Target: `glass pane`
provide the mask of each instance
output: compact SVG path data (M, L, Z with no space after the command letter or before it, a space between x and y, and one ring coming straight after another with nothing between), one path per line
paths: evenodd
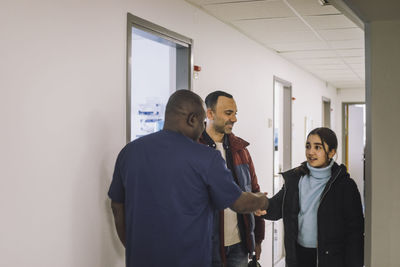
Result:
M132 30L131 89L131 140L161 130L164 122L164 112L167 101L171 93L176 90L176 52L178 45L160 37L133 27Z

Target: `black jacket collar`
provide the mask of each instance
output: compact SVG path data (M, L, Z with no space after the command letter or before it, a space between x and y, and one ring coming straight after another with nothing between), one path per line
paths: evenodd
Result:
M216 148L216 145L213 139L209 136L205 130L204 130L201 137L204 141L209 147ZM230 147L229 142L229 137L226 133L223 138L223 146L225 150L229 150Z

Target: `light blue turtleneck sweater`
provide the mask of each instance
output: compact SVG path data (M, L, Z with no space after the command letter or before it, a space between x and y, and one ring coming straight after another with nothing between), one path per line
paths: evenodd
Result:
M317 168L311 167L307 162L307 166L310 171L310 174L301 177L299 183L299 189L300 211L298 215L298 231L299 229L298 238L298 242L301 246L309 248L317 248L317 212L321 195L327 183L331 176L331 170L334 160L331 160L330 164L326 167L322 168Z

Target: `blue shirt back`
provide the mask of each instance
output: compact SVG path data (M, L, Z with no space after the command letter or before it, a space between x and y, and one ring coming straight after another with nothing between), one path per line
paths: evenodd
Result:
M233 204L243 191L234 183L231 173L227 168L219 152L195 142L179 133L164 130L138 139L125 146L118 156L111 185L109 191L109 196L113 201L124 203L126 219L126 257L127 267L141 266L194 266L205 267L211 265L211 249L212 215L214 209L223 209Z

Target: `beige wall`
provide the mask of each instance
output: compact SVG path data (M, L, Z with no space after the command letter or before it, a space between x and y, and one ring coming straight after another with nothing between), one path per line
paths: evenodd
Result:
M400 178L397 170L400 162L400 143L399 139L400 127L400 89L400 21L382 21L368 24L366 28L366 34L367 88L367 161L367 179L366 183L367 197L366 252L367 266L376 267L399 267L400 235Z

